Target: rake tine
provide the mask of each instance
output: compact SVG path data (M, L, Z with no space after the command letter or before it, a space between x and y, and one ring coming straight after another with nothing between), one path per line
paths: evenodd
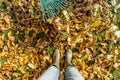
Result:
M50 3L53 5L50 5L54 8L55 12L54 10L54 16L57 12L57 9L53 3Z
M52 2L52 5L57 9L60 7L56 4Z
M51 13L49 9L47 7L46 12L48 18L51 17Z
M60 0L58 4L60 5L60 7L64 8L66 7L62 4L64 3L61 3Z
M68 0L40 0L41 6L41 10L43 15L43 19L45 19L49 18L53 16L56 16L58 12L58 9L63 8L65 8L67 6L68 2Z

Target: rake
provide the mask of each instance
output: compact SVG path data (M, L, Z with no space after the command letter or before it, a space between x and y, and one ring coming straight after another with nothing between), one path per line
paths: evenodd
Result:
M57 15L58 11L60 10L58 9L62 9L66 7L68 3L68 0L40 0L41 9L43 18L43 20L45 20L56 15Z
M42 16L44 21L49 18L57 15L59 10L59 9L63 9L67 7L68 1L69 0L40 0L41 9L42 13ZM57 32L66 36L71 37L71 36L65 33L60 30L57 30Z

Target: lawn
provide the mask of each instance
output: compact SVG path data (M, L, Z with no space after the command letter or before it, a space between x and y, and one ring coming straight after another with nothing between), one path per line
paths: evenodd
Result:
M52 64L53 60L52 61L53 54L55 49L59 49L61 53L60 56L60 68L61 80L63 80L64 63L65 57L65 53L67 49L71 48L73 52L73 58L72 62L86 80L120 80L120 0L73 0L69 1L68 7L64 10L60 10L56 16L50 18L43 22L42 14L40 10L40 0L0 0L0 80L35 80Z

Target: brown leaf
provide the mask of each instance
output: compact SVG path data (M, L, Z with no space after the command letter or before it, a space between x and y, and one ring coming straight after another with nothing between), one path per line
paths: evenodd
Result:
M108 31L106 31L105 36L105 40L109 40L109 35Z

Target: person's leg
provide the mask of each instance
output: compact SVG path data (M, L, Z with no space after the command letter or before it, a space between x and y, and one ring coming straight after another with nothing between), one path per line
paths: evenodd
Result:
M37 79L40 80L59 80L59 69L55 66L53 65L49 67L46 71L47 72L45 72Z
M36 80L59 80L59 78L60 74L58 73L60 73L59 68L59 67L60 54L59 50L56 50L53 57L54 61L53 59L54 62L53 65L49 67L46 71L47 72L45 72Z
M74 66L70 66L66 68L64 75L65 75L64 80L84 80L84 78L82 76Z
M69 49L66 54L65 67L64 80L84 80L84 78L82 76L74 66L73 67L71 62L72 60L72 50Z

